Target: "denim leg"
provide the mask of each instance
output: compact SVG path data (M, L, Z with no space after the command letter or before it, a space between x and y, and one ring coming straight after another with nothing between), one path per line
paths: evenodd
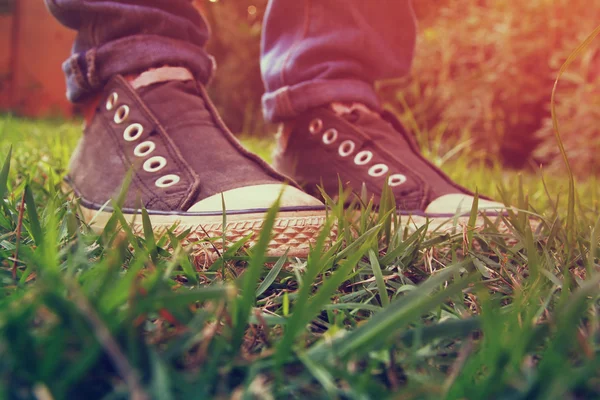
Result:
M199 81L205 83L210 79L214 66L214 61L203 49L209 37L209 29L206 23L189 0L45 0L49 10L62 24L78 31L72 51L72 55L63 65L67 83L67 97L74 102L81 101L100 90L112 75L141 72L147 69L164 65L177 66L184 66L191 70Z
M265 18L261 50L261 69L266 90L263 100L263 112L266 119L274 122L293 117L309 109L335 101L363 103L374 109L380 109L380 104L373 85L376 80L402 76L409 70L414 52L416 24L410 0L270 0Z

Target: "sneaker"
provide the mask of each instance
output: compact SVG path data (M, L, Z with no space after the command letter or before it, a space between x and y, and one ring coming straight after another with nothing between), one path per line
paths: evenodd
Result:
M283 124L280 130L277 147L274 154L274 165L276 170L296 180L308 193L318 196L320 186L332 198L339 192L339 181L348 186L356 193L362 193L364 187L378 205L386 181L394 194L400 215L410 215L413 222L419 225L428 222L432 228L456 217L469 216L474 199L473 193L457 184L420 154L416 144L393 115L385 111L381 114L372 111L362 104L346 104L334 103L328 106L313 109L294 119ZM502 204L480 197L478 204L479 209L489 215L496 215L505 211L506 207Z
M301 191L291 179L275 171L257 156L245 150L225 126L203 88L186 68L164 67L145 72L135 77L114 76L91 106L84 134L71 160L67 181L80 202L85 219L93 222L93 227L101 231L112 215L109 200L120 191L128 171L132 170L132 179L122 210L136 232L143 231L139 215L142 207L147 209L153 228L161 230L176 226L175 234L190 230L187 238L199 263L206 263L206 252L213 248L204 239L222 236L224 230L228 241L234 242L251 234L250 244L256 241L267 211L281 194L280 208L267 254L277 257L289 249L289 255L302 257L307 255L310 244L317 236L325 220L325 206L317 199ZM223 228L223 198L226 208L227 226Z

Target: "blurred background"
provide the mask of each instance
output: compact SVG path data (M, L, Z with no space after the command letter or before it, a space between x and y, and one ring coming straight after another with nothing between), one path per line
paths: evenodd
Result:
M513 168L535 168L543 162L548 170L560 166L550 118L550 96L554 80L563 62L600 23L600 7L586 0L416 0L414 4L419 21L419 35L416 56L411 74L395 80L378 83L378 89L387 107L396 112L416 137L428 158L446 159L460 154L478 162L500 163ZM64 98L64 81L60 66L68 55L74 33L58 25L47 12L42 0L0 0L0 112L34 118L71 118L78 113ZM213 36L208 48L218 62L218 74L208 89L226 121L234 132L248 136L261 137L272 135L276 127L265 125L261 117L260 98L263 90L258 63L261 25L267 0L200 0L197 4L212 26ZM565 145L578 175L585 176L600 172L600 76L600 39L593 42L568 70L560 84L557 98L558 114Z

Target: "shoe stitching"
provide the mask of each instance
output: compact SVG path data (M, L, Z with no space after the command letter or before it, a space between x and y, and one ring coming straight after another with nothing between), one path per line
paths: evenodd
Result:
M150 199L146 205L147 210L148 209L153 209L154 205L156 204L160 204L164 206L165 208L169 209L171 208L168 203L160 198L161 197L154 196L151 200Z
M111 213L114 209L105 203L97 203L93 201L87 200L77 188L72 179L68 175L63 179L71 188L76 198L78 198L83 206L89 209L96 210L103 210ZM192 212L176 210L154 210L147 206L148 213L152 215L194 216L212 216L223 215L223 211L196 212ZM281 207L279 211L284 212L313 211L321 211L325 212L327 209L325 205L317 206L311 206ZM270 209L266 208L255 208L251 209L231 210L227 211L227 215L232 215L265 213ZM121 211L126 214L137 214L141 212L141 208L137 209L122 206ZM152 198L150 202L155 202L158 198Z
M97 89L101 85L98 78L96 71L96 49L94 48L85 53L85 58L87 66L87 79L89 86L93 89Z

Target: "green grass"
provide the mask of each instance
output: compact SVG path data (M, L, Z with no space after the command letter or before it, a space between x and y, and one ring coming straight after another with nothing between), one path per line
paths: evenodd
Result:
M0 399L114 399L279 398L526 399L600 398L599 243L598 185L595 178L576 184L577 200L568 203L569 175L518 174L495 166L474 165L462 150L449 160L438 157L433 146L424 152L460 183L539 216L540 225L531 227L524 212L505 217L503 230L493 220L477 230L471 224L431 236L392 222L396 216L373 218L364 211L357 221L333 203L330 222L339 224L339 240L331 247L325 247L325 234L307 260L264 259L268 230L251 251L226 252L217 269L195 269L179 239L173 235L137 237L127 231L124 238L109 227L99 236L79 221L77 205L58 190L78 137L81 124L56 121L29 121L4 116L0 118L0 162L6 159L12 146L10 169L0 171L0 271ZM268 158L271 142L244 140L249 148ZM568 208L573 209L574 221L567 227ZM274 208L265 224L273 220Z

